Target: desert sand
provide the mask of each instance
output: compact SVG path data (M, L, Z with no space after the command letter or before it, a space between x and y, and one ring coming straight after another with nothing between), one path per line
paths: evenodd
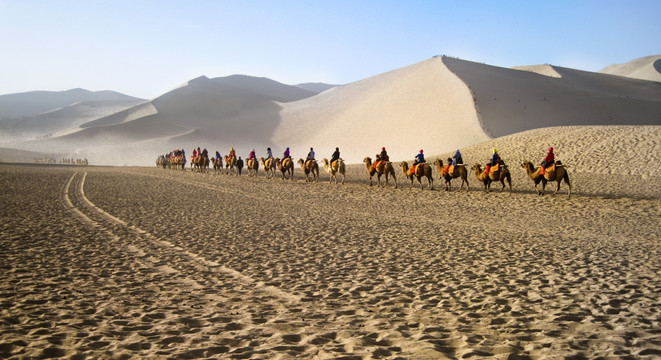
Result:
M299 168L293 181L265 178L263 170L254 178L135 167L91 167L0 164L1 205L0 358L208 358L425 359L658 358L661 354L661 269L660 256L661 220L660 127L625 127L564 127L533 130L463 148L465 163L484 162L495 145L513 172L513 192L487 194L471 175L469 192L445 192L436 175L434 192L411 189L398 171L399 188L368 186L367 175L359 165L350 166L346 185L329 184L325 173L319 183L306 183ZM538 196L517 162L527 159L539 161L548 145L555 146L557 157L567 164L574 189L569 199L564 184L556 196Z

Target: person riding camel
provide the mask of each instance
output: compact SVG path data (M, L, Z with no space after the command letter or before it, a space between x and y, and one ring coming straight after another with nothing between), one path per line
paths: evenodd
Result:
M307 154L306 161L305 159L306 165L309 161L314 160L315 160L315 153L312 147L311 146L309 153Z
M332 167L334 162L338 160L340 157L340 152L338 147L336 147L335 150L332 155L330 161L330 166Z
M443 170L444 174L449 172L449 167L451 166L455 166L458 164L463 164L463 159L459 149L456 149L456 151L452 158L448 158L448 162L446 166L444 166Z
M268 147L267 148L266 160L271 159L273 158L271 149L272 148Z
M492 148L492 156L490 162L489 162L485 165L484 174L488 174L491 168L492 167L500 163L501 159L498 153L496 148Z
M247 158L246 162L250 169L251 163L251 162L256 160L256 156L255 151L253 148L252 150L249 154L248 158Z
M233 147L231 147L230 150L228 157L229 160L233 159L231 158L236 158L236 156L235 151Z
M381 152L380 154L376 156L376 160L373 165L373 168L376 169L377 165L382 162L384 163L389 161L389 157L388 155L385 147L382 147Z
M221 159L221 156L218 150L217 152L216 150L215 154L215 158L217 159Z
M411 167L411 173L414 174L416 169L416 166L421 163L425 163L426 161L424 157L424 154L422 148L417 155L416 155L413 163Z
M192 157L195 158L197 157L198 151L198 150L194 148L193 152L192 153Z
M548 152L544 159L542 160L540 168L540 175L544 175L545 173L545 168L546 168L554 164L555 162L554 158L553 147L548 147Z
M283 154L283 161L286 157L287 158L291 159L289 147L287 147Z
M206 158L207 156L208 158L208 152L206 148L204 148L201 154L202 154L202 156Z

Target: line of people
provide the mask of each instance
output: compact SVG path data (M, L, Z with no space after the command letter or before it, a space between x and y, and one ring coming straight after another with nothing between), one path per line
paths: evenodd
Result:
M443 168L443 172L448 173L450 166L463 165L463 156L458 148ZM540 174L544 175L545 169L555 163L554 156L553 147L549 147L546 155L540 165ZM484 173L488 174L491 168L503 162L496 148L493 148L491 159L485 164ZM371 166L376 169L378 164L390 161L386 148L382 147L381 152L376 155L376 160ZM237 160L236 153L232 146L228 156L228 160L235 159L239 174L240 176L244 163L240 156ZM415 167L419 164L426 162L422 148L415 156L411 171L415 173ZM330 163L332 166L340 157L340 152L337 146L331 156ZM313 147L311 146L305 160L306 165L311 160L315 160L315 153ZM209 156L206 148L201 151L199 147L193 150L193 158L199 154L205 156ZM265 160L269 159L274 160L271 148L267 146ZM248 157L247 161L257 160L254 147ZM282 157L291 159L290 150L287 146ZM220 152L216 151L215 158L221 158Z

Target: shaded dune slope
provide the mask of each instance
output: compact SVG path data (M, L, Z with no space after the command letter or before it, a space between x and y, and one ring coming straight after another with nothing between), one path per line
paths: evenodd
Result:
M485 130L491 137L498 137L536 128L565 125L658 125L661 118L661 83L611 76L557 67L552 67L562 77L558 78L545 76L528 71L522 71L496 67L457 59L444 57L443 62L470 87Z

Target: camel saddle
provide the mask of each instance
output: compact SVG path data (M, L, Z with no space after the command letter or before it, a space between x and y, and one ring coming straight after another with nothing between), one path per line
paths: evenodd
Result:
M335 160L331 162L331 168L336 168L337 166L337 160Z
M556 170L556 163L554 163L548 167L545 167L543 171L540 171L540 175L545 175L546 173L553 172Z
M499 171L499 169L500 165L498 164L491 166L490 171L489 169L489 173L493 173Z

